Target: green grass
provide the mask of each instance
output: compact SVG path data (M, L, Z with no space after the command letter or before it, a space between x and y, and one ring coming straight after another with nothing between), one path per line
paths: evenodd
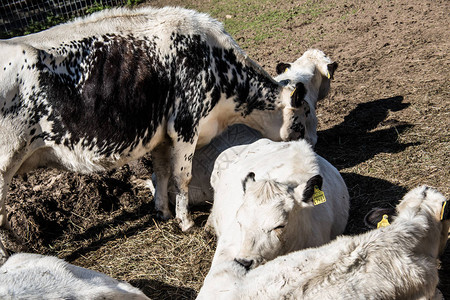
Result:
M190 5L190 8L206 11L219 20L224 23L225 29L240 42L241 47L246 48L261 44L269 38L282 38L283 34L282 28L287 28L293 19L301 18L305 24L312 23L331 7L324 1L315 1L309 0L287 6L277 7L272 0L214 0L201 6ZM245 40L241 37L246 36Z

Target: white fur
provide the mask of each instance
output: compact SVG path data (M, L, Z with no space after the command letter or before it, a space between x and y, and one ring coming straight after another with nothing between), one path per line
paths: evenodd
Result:
M267 139L261 139L251 144L232 147L221 153L216 161L211 180L214 191L214 202L208 224L213 227L218 237L218 245L213 261L213 265L225 260L242 259L253 261L252 267L283 254L308 247L322 245L343 232L347 222L349 206L349 196L346 185L338 171L327 161L313 152L312 147L304 140L292 142L274 142ZM325 203L314 206L305 199L302 194L308 180L319 173L323 179L322 190L327 198ZM250 171L255 173L256 182L244 192L242 185L242 181ZM285 225L283 229L274 229L279 225Z
M0 299L84 299L88 300L95 299L110 299L114 300L129 299L149 299L138 289L123 281L119 281L101 273L73 265L55 257L36 254L23 253L19 253L10 257L3 266L0 267Z
M435 300L440 296L436 288L438 281L437 261L440 245L447 240L449 221L441 222L439 216L444 196L435 190L422 186L408 192L397 207L398 215L390 226L355 236L340 237L324 246L295 252L275 259L258 268L247 271L238 263L230 261L212 268L201 289L197 299L273 299L431 299L436 290Z

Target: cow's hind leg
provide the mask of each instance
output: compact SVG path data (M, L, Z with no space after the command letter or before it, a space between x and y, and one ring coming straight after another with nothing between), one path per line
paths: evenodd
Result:
M168 188L169 180L172 176L175 184L176 194L176 217L180 222L180 226L183 231L187 231L194 225L188 209L188 186L192 176L191 172L192 166L192 160L196 144L177 141L172 144L169 139L154 148L151 153L154 170L156 177L155 206L159 218L165 220L172 218L172 214L169 208Z
M172 213L171 213L169 208L168 193L168 183L171 172L171 161L170 163L171 144L169 140L167 140L162 143L152 150L151 154L153 167L156 178L156 183L154 197L155 204L155 208L157 212L157 217L163 220L167 220L173 217Z
M189 184L192 178L192 162L196 143L176 141L172 149L172 174L177 192L176 197L176 218L180 220L180 226L183 231L187 231L192 228L194 224L189 211L189 205L188 192Z

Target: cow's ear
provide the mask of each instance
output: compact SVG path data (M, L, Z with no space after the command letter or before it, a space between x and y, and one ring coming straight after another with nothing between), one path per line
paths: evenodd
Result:
M322 176L318 174L310 178L307 182L303 191L302 196L302 201L309 204L313 204L313 197L318 191L321 192L323 181L323 180Z
M334 73L336 70L338 66L338 63L336 62L332 62L334 63L331 63L327 65L327 69L328 73L327 74L328 79L329 79L333 80L334 78Z
M295 108L298 108L302 106L305 101L305 99L304 99L307 92L305 87L303 83L299 82L298 81L295 88L291 94L291 106Z
M396 214L396 209L394 208L373 208L368 212L364 218L364 222L367 227L372 229L377 228L378 224L383 218L384 215L387 215L388 217L387 221L390 223L392 222L394 217Z
M242 181L242 183L244 194L246 191L247 186L248 184L250 179L250 182L255 182L255 174L253 172L249 172L246 176Z
M283 62L276 64L276 73L279 75L285 72L290 68L290 64L288 63L281 63Z

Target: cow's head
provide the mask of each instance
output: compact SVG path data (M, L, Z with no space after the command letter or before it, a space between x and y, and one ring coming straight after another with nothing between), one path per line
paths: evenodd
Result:
M280 130L280 134L281 140L286 141L305 139L310 142L313 137L309 135L311 134L306 132L306 120L310 112L310 106L305 100L305 96L307 93L304 83L299 82L294 86L285 87L282 95L283 123Z
M365 220L366 224L370 227L375 228L378 222L382 219L383 215L387 215L390 223L395 224L399 222L414 224L423 228L414 230L413 228L411 234L421 239L417 246L418 253L426 253L433 257L437 257L442 254L446 245L448 237L450 224L450 202L447 202L444 196L433 188L426 186L420 186L408 192L394 209L390 208L374 208L366 215Z
M283 97L283 102L286 106L284 115L290 115L286 112L291 108L297 108L298 124L293 126L301 129L300 137L308 141L311 145L315 146L317 139L317 117L315 112L317 101L322 99L327 96L330 88L330 81L334 78L334 74L338 64L334 62L321 51L315 49L306 51L299 59L292 63L279 63L276 68L278 76L274 78L289 91ZM287 125L285 126L282 138L286 138L290 139L295 138L294 132L286 132ZM307 102L305 104L300 102L300 98ZM303 84L303 89L299 89L299 84ZM305 91L301 94L297 91ZM292 91L296 91L292 95ZM285 120L290 118L285 117Z
M325 98L328 94L330 87L330 81L334 79L334 74L338 66L338 63L333 61L320 50L316 49L309 49L298 59L292 63L278 63L276 67L276 71L278 75L274 78L276 81L295 84L298 82L303 82L306 86L311 95L309 95L311 101L307 101L315 106L317 101Z
M305 139L309 142L311 141L310 137L305 130L305 125L306 119L310 111L310 106L305 100L305 96L307 92L304 84L299 82L295 85L290 84L285 86L280 86L280 95L278 100L275 104L275 110L256 110L248 118L253 120L253 124L252 127L260 131L263 136L274 141L288 141L301 139Z
M255 173L249 173L243 181L244 195L243 203L237 212L236 217L240 232L240 245L238 253L235 258L236 261L248 269L253 268L264 262L292 251L294 240L298 238L300 229L298 226L299 210L313 208L312 199L315 186L321 187L323 178L319 175L312 176L306 183L299 184L296 188L288 185L271 180L255 180Z

